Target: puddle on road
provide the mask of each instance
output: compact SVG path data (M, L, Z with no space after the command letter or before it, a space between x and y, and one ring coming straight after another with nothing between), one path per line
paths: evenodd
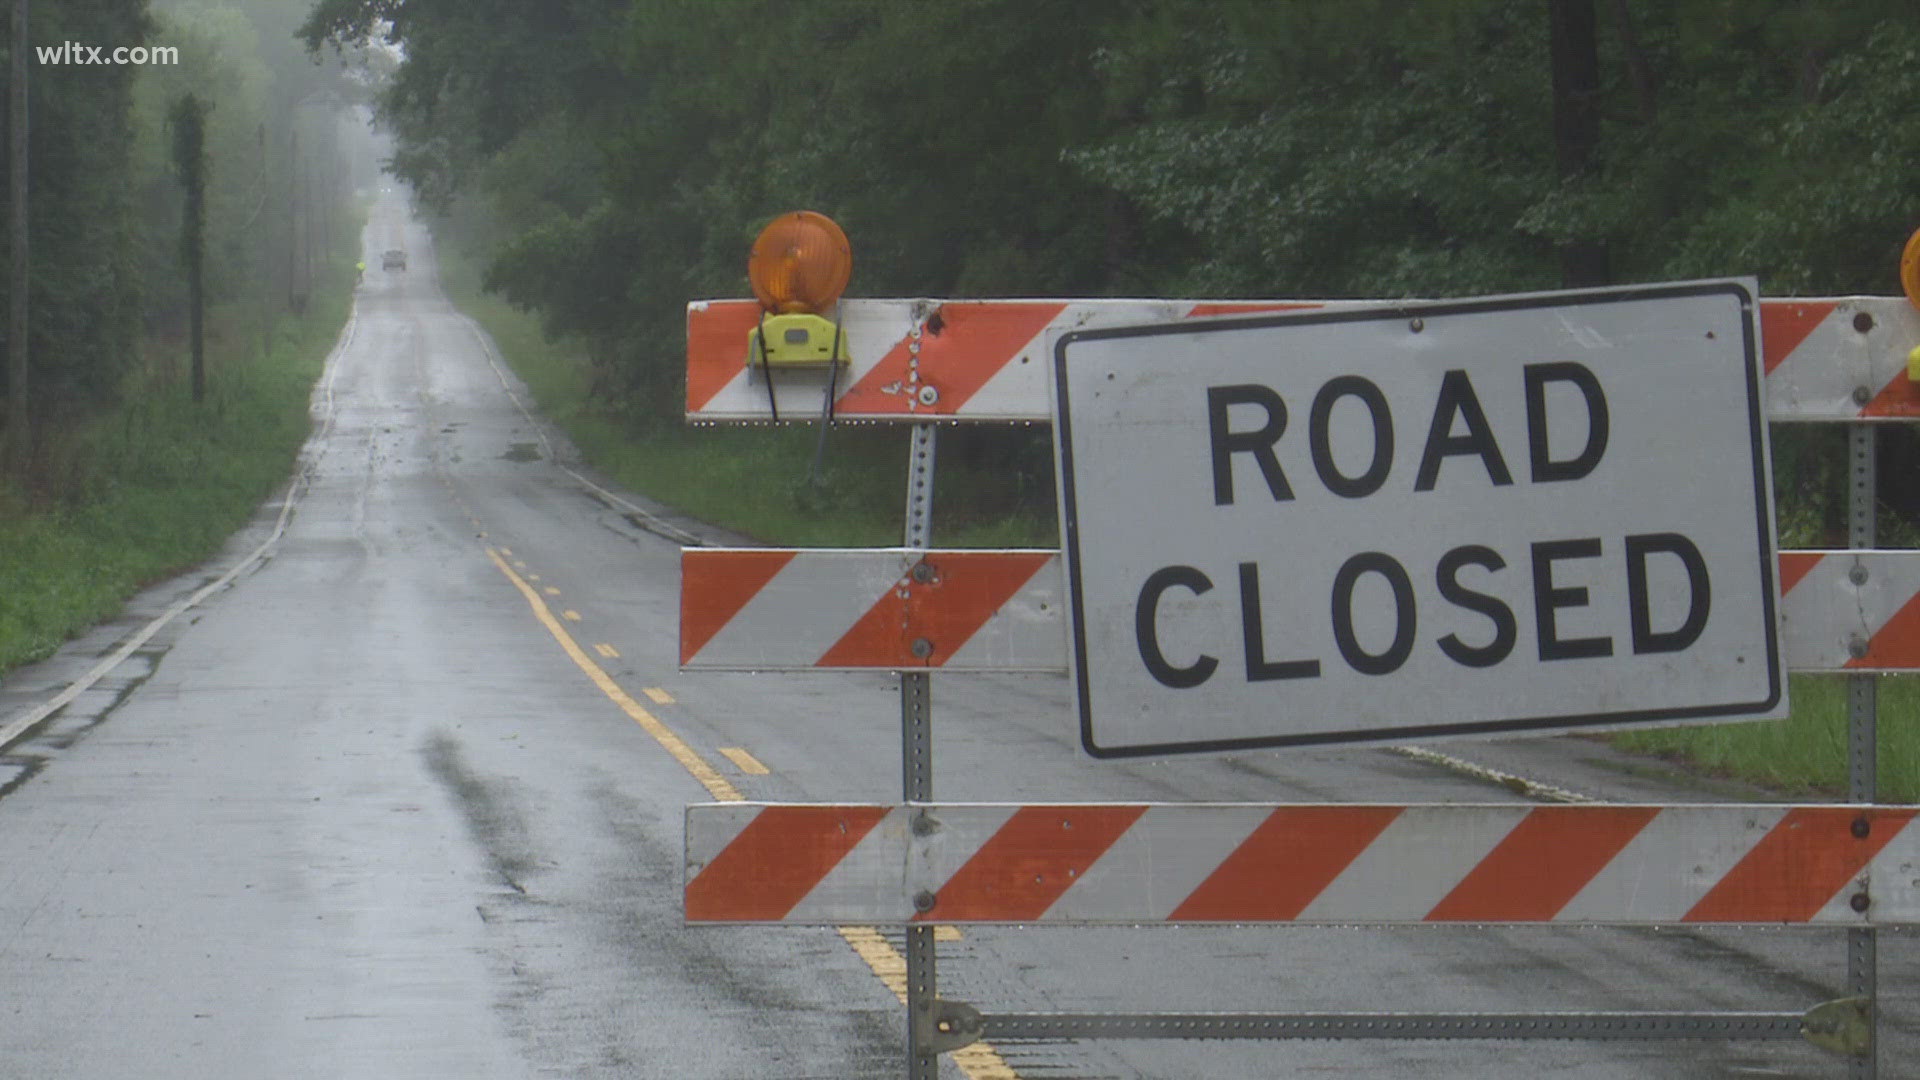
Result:
M541 456L537 448L537 444L530 442L517 442L510 445L509 449L501 455L502 459L518 462L528 462L540 460Z

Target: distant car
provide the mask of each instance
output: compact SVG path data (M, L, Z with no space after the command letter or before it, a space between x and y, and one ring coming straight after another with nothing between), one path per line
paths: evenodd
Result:
M406 253L399 249L389 249L383 253L381 264L383 271L402 271L406 270L407 260Z

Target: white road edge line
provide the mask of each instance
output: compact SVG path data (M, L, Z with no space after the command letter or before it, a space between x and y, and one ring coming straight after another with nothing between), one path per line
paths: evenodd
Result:
M0 751L4 749L53 714L69 704L123 662L174 619L230 584L241 573L262 559L283 535L295 501L311 474L316 458L290 483L273 531L260 546L217 579L172 606L125 641L111 654L56 696L0 727ZM351 344L357 324L357 300L338 341L326 360L327 375L322 385L327 418L316 441L323 443L326 435L331 432L335 417L333 382L338 369L337 360Z

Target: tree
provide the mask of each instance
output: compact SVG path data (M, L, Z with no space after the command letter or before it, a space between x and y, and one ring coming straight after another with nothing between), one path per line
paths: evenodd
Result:
M612 399L663 419L677 411L680 325L686 299L744 293L743 252L760 223L802 206L833 214L854 238L856 295L1434 296L1517 291L1573 283L1757 273L1771 292L1887 287L1888 254L1920 214L1914 174L1891 164L1920 156L1918 33L1901 16L1910 0L1469 0L1416 6L1377 0L1222 3L1206 0L824 0L799 6L767 0L572 0L537 11L509 1L320 0L303 29L311 46L397 41L405 55L380 110L398 139L394 168L485 248L488 285L587 345Z
M1601 135L1601 94L1597 29L1593 0L1548 0L1554 137L1557 171L1562 181L1578 181L1592 175L1598 162ZM1610 282L1606 245L1596 238L1570 239L1559 245L1562 284L1569 287L1603 285Z
M105 399L118 390L120 376L136 351L140 314L135 252L139 226L132 206L129 157L134 137L129 108L136 68L34 64L29 89L28 168L31 197L27 239L34 256L27 284L33 317L24 343L29 361L25 387L9 387L9 391L31 389L35 431L55 430L63 413ZM144 0L66 0L35 6L28 40L7 42L16 50L62 42L141 42L150 28ZM24 439L26 433L9 431L8 439Z
M29 218L28 65L25 43L28 39L29 0L13 0L10 13L10 61L8 129L9 254L8 387L4 456L9 473L22 480L27 472L30 444L28 316Z
M173 138L173 165L185 192L180 239L180 257L188 279L191 331L191 381L193 402L203 401L205 391L204 346L205 291L204 286L207 162L204 127L209 106L191 92L178 99L170 115Z

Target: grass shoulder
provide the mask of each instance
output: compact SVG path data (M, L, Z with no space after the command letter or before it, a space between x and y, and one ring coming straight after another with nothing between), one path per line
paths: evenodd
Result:
M300 316L279 316L265 333L255 308L235 306L210 313L207 398L192 402L178 342L149 341L146 363L131 376L117 403L40 434L32 486L0 491L0 672L49 655L66 640L113 614L139 589L187 570L215 553L277 485L285 481L308 434L310 393L352 304L352 259L336 258Z
M1679 761L1706 772L1757 782L1794 797L1844 801L1847 793L1848 747L1848 675L1790 675L1791 717L1781 720L1652 729L1616 734L1612 741L1623 749ZM1920 677L1904 675L1881 677L1876 684L1878 726L1877 793L1880 802L1920 802Z

